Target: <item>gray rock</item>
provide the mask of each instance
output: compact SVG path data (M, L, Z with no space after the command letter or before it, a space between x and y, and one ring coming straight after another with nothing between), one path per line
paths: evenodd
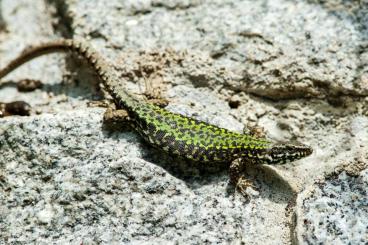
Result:
M169 100L169 110L190 116L240 132L245 124L262 126L271 140L297 140L313 146L315 152L311 157L283 166L250 166L248 174L255 182L256 189L249 189L250 200L245 199L228 184L227 166L203 166L167 156L145 144L139 136L129 129L113 131L102 123L103 109L87 105L88 101L103 99L95 76L83 63L69 56L52 55L32 61L7 77L7 83L0 84L0 101L25 100L33 106L31 117L7 117L0 120L0 243L140 244L179 243L288 244L294 239L301 243L327 241L332 237L337 241L363 241L365 228L359 225L341 226L355 221L367 224L365 210L359 210L361 216L355 220L349 208L364 204L364 194L368 145L368 98L367 16L368 7L361 1L260 1L158 1L81 0L17 1L3 0L1 8L9 33L0 32L0 68L5 65L28 45L62 36L86 39L109 60L121 75L122 87L144 99L143 93L158 94ZM44 84L43 88L30 93L20 93L13 87L15 81L23 78L40 79ZM346 215L326 218L318 204L327 197L336 204L332 210ZM350 173L346 163L356 166L357 162L364 163L354 171L354 176L344 175L344 171ZM354 196L358 196L362 202L348 203ZM343 193L338 186L350 186ZM297 223L293 222L294 208L297 214ZM323 187L315 184L319 180L325 181ZM313 221L304 226L304 220ZM335 197L328 196L332 192L336 193Z
M0 31L4 30L5 28L5 22L2 15L2 4L0 0Z
M2 213L2 225L1 236L4 242L9 243L23 241L38 243L56 241L60 243L78 243L92 241L98 243L134 243L145 242L149 243L172 242L186 243L251 241L255 236L265 241L287 229L287 225L278 219L283 216L282 209L290 198L288 191L283 191L284 186L275 179L270 179L276 186L261 191L260 197L247 204L241 194L233 194L233 187L229 186L226 171L209 171L172 158L162 158L162 154L145 145L136 134L128 131L112 132L103 130L101 109L89 109L88 111L78 110L57 115L45 114L38 117L2 119L0 138L0 160L3 178L1 201ZM272 232L259 233L252 227L262 227ZM273 220L269 223L262 223L262 219Z
M368 229L367 225L368 221L368 192L368 175L367 166L364 166L364 170L353 175L344 171L335 174L326 179L321 180L300 195L300 201L298 209L300 218L298 221L298 240L300 244L366 244L367 240Z

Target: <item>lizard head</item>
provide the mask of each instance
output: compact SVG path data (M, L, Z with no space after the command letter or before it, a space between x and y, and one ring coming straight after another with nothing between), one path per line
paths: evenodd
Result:
M312 148L308 146L303 144L281 143L276 143L278 144L273 144L270 148L266 150L266 154L264 158L264 162L268 164L283 164L289 162L295 161L308 156L312 154L313 153L313 149Z

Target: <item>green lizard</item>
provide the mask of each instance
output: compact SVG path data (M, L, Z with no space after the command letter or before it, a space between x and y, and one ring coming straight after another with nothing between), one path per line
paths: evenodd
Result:
M245 183L241 176L241 172L249 162L264 164L282 164L300 159L312 154L312 148L303 144L281 143L274 143L262 137L238 133L203 122L178 114L170 112L153 104L141 101L134 97L124 90L120 89L120 82L115 70L91 47L84 41L70 40L65 39L49 42L25 50L21 55L0 71L0 79L21 65L32 59L45 54L56 52L65 52L70 51L83 57L92 67L96 72L106 89L112 96L117 108L124 108L126 112L126 118L134 129L150 144L169 153L202 163L217 162L231 163L229 171L231 182L244 190L238 183Z

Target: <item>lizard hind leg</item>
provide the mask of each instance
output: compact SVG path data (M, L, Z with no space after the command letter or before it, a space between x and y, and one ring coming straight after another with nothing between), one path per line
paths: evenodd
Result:
M132 126L131 119L127 111L123 109L116 109L112 107L108 107L104 114L103 120L104 126L105 127L110 130L118 130L122 128L128 128Z
M148 99L148 102L157 106L161 108L162 108L166 107L169 103L170 102L166 99L162 98L151 98L153 99Z

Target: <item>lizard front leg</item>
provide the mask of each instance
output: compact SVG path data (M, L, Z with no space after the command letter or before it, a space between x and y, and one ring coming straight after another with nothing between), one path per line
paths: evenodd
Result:
M249 193L247 190L249 186L253 189L258 189L253 185L253 181L245 177L246 173L246 169L248 165L255 164L249 159L245 160L245 159L240 158L233 160L229 168L229 171L230 183L236 187L236 190L240 192L245 198L249 198Z
M233 160L231 164L230 163L229 171L230 183L236 187L236 190L240 192L245 198L249 198L248 188L256 189L257 188L253 185L253 181L248 178L246 178L246 167L255 163L250 159L236 158L238 159ZM245 134L253 136L257 138L262 138L265 136L265 132L263 128L255 126L245 125L243 129L243 134Z

